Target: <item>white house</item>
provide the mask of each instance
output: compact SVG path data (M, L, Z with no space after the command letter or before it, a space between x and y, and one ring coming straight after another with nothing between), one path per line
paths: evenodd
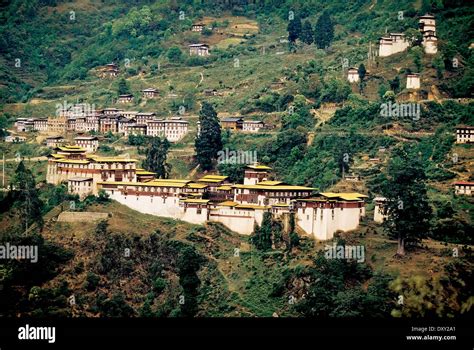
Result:
M474 126L459 126L457 127L456 128L456 143L460 144L465 143L474 143Z
M190 45L189 46L189 54L191 55L204 56L208 56L209 54L209 46L205 44L192 44Z
M255 133L259 131L265 126L264 122L259 120L244 120L242 123L242 131L244 132Z
M455 189L455 194L460 195L465 195L472 196L474 193L474 182L463 181L459 181L454 183Z
M390 33L389 36L384 36L379 39L379 57L385 57L390 56L396 53L405 51L409 47L409 43L404 34L402 33Z
M357 69L353 67L348 70L348 81L351 83L355 83L359 82L360 78L358 73L358 69Z
M417 73L413 73L411 74L407 74L407 78L406 87L408 89L420 89L420 75Z
M378 223L382 223L385 220L386 216L383 211L384 209L384 203L388 200L384 197L378 197L374 198L375 207L374 208L374 221Z

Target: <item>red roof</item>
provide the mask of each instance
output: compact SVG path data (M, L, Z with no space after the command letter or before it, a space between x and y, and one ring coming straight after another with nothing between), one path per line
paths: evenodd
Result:
M454 185L465 185L474 186L474 182L462 181L457 181L459 182L455 182Z

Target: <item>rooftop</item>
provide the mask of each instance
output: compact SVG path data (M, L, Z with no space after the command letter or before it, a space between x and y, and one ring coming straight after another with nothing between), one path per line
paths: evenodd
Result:
M268 166L255 164L253 165L247 165L246 168L249 168L255 170L272 170L272 168Z

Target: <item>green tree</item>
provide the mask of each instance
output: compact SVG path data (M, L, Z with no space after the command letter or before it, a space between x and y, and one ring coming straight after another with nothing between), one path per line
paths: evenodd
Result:
M261 226L256 225L250 239L257 249L264 251L270 250L272 247L272 231L273 225L272 214L269 212L264 212L263 218Z
M365 64L360 64L359 68L358 69L358 74L360 79L359 82L359 89L361 93L362 93L366 84L366 83L364 80L364 79L366 75L366 69L364 65Z
M399 76L396 76L394 79L389 81L390 86L390 90L394 91L395 92L399 92L400 86L400 80Z
M422 72L423 65L422 63L423 51L421 47L417 46L413 48L412 47L411 53L413 58L413 62L415 65L417 69L417 72L420 73Z
M319 49L325 49L329 47L334 37L334 25L328 12L324 11L320 17L319 17L315 27L314 41Z
M302 42L309 45L313 43L313 29L311 24L309 20L306 20L303 24L303 25L300 38Z
M118 83L118 95L130 94L131 93L129 85L127 81L123 78L121 78Z
M34 177L30 170L26 168L22 160L15 171L11 184L11 188L14 194L15 200L14 208L18 209L25 229L28 229L32 223L36 223L39 227L43 226L42 210L44 203L39 199L39 194Z
M199 115L200 127L200 135L196 138L195 142L196 158L203 171L212 169L213 161L217 159L218 153L222 148L221 129L217 114L212 105L206 102L203 102Z
M182 52L180 48L175 46L169 49L167 53L167 58L172 62L180 62L182 58Z
M390 236L397 239L398 244L397 255L401 256L405 255L405 246L407 242L414 243L419 241L428 234L430 227L430 219L432 211L428 203L427 194L425 169L425 165L420 155L416 153L416 148L409 148L409 146L404 146L395 149L392 154L392 158L388 166L386 179L384 180L381 188L383 196L387 198L383 210L384 213L387 217L383 224L384 228Z
M362 81L363 81L366 75L366 69L364 64L363 63L361 64L360 65L358 69L358 74L361 82Z
M155 172L157 177L165 179L170 175L171 166L167 162L167 156L170 145L169 141L164 137L162 138L158 137L154 137L151 142L151 146L146 150L146 158L143 163L144 168L149 171Z
M298 16L291 20L290 20L287 27L288 35L288 39L290 43L295 43L297 39L301 37L302 27L301 20Z
M405 31L405 36L408 41L412 46L415 45L420 45L422 41L423 37L423 36L421 32L418 28L410 28Z
M181 249L177 260L177 264L179 277L179 282L183 290L182 302L180 302L181 308L181 315L185 317L192 317L198 312L198 303L197 299L199 292L200 281L197 272L200 268L201 262L201 257L192 246L185 246Z
M442 79L443 77L444 69L445 71L444 61L441 55L439 53L433 60L432 62L433 66L436 70L437 75L437 79Z

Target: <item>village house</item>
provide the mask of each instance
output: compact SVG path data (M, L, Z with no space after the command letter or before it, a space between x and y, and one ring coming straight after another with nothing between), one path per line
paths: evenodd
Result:
M99 146L99 141L97 137L93 136L79 136L74 138L75 144L76 145L81 147L85 149L87 153L92 153L96 152Z
M134 125L136 124L136 120L133 118L128 119L128 118L123 116L119 116L117 119L117 127L118 133L123 134L125 134L127 129L129 125Z
M122 109L112 108L106 108L102 110L101 109L100 114L109 115L115 115L120 114L124 112Z
M344 180L351 182L356 182L360 181L360 175L352 174L345 174L344 176Z
M87 116L83 125L84 126L79 129L76 130L78 131L91 132L97 132L99 131L100 123L100 117L95 115L90 115L92 116ZM78 126L76 120L76 127Z
M217 90L215 89L205 89L204 91L204 95L207 96L217 96L218 94Z
M104 134L109 132L113 133L117 133L118 131L118 116L114 115L106 115L108 116L103 116L99 118L99 132Z
M197 23L192 25L192 31L195 32L202 32L202 31L204 28L204 24L200 23Z
M119 74L119 70L118 66L114 63L111 63L104 66L100 69L100 76L103 78L111 78L115 77Z
M359 82L360 78L359 76L358 69L353 67L348 70L348 81L351 83L355 83Z
M406 78L407 78L406 84L406 88L409 89L420 89L420 75L417 73L413 73L411 74L407 74Z
M120 111L122 112L118 113L119 115L129 119L134 118L135 118L135 116L140 112L136 111Z
M243 132L256 133L263 129L265 125L263 121L257 120L244 120L242 123L242 130Z
M208 56L209 54L209 46L205 44L193 44L189 45L189 53L192 57L192 55L203 56Z
M243 122L243 118L237 117L229 117L221 120L221 124L222 128L226 129L235 130L241 130L242 128Z
M143 90L142 89L143 98L147 99L151 99L157 97L158 95L158 90L153 88L148 88Z
M147 130L146 135L154 137L155 136L165 137L168 141L173 142L179 141L182 138L187 134L189 122L181 119L180 117L172 117L171 119L163 120L155 120L147 122Z
M28 120L27 118L17 118L14 124L14 128L15 127L17 132L24 132L25 130L25 122L29 121Z
M48 119L46 118L39 118L37 119L33 119L33 130L39 131L40 132L44 132L48 131Z
M59 116L57 117L49 117L48 120L48 132L51 133L58 134L62 134L66 133L67 127L67 120L65 116Z
M26 137L22 136L13 135L9 135L4 137L4 141L7 143L22 143L26 142Z
M457 126L456 129L456 143L460 144L467 143L474 143L474 126Z
M131 94L121 94L123 95L119 95L118 98L117 103L129 103L133 102L134 98L135 97Z
M76 129L76 118L67 118L66 123L66 131L75 131Z
M46 146L52 148L56 148L63 145L65 141L65 140L63 136L52 136L46 138Z
M15 123L14 125L18 133L19 132L29 132L35 130L34 127L34 120L30 118L31 119L25 118L18 118Z
M138 124L145 124L150 121L152 121L156 119L156 114L152 112L139 112L138 114L137 112L134 118Z
M145 124L137 124L133 123L126 126L125 129L124 135L126 136L133 135L146 135L147 133L147 125Z
M455 194L458 195L465 195L470 196L474 195L474 182L464 181L459 181L454 183L455 190Z

